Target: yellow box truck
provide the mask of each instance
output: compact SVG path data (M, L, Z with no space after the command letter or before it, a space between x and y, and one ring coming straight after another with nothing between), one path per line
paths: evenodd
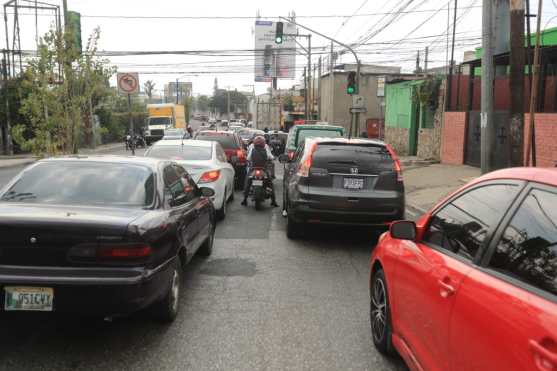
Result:
M145 133L145 138L148 145L160 139L164 136L164 130L171 128L186 128L187 124L185 114L185 106L172 103L168 103L166 104L148 104L147 107L148 114L147 123L147 127Z

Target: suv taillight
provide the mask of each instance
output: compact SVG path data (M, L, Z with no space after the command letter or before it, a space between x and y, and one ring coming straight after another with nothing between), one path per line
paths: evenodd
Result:
M402 170L401 166L400 161L394 150L391 146L387 144L386 147L394 163L393 165L393 169L397 174L397 181L399 182L403 182Z
M317 147L317 143L313 143L310 148L306 155L302 160L300 166L298 170L297 175L303 177L307 177L309 176L309 172L312 165L313 155Z

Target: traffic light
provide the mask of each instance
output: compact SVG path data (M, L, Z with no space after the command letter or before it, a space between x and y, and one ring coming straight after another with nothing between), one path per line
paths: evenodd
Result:
M346 90L347 94L352 95L357 93L356 84L356 74L353 70L352 72L349 72L347 80L347 86Z
M283 31L284 27L283 26L283 22L278 22L276 23L275 42L277 44L282 44L284 38Z

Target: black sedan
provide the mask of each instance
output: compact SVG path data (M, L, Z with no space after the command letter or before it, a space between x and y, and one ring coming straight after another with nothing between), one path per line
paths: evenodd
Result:
M160 320L173 321L178 311L182 268L196 252L206 256L212 252L215 227L215 211L209 198L214 192L207 188L198 188L184 169L171 161L153 159L109 156L92 157L70 157L42 160L30 166L17 176L0 191L0 311L45 311L68 312L89 315L110 316L126 314L149 307Z

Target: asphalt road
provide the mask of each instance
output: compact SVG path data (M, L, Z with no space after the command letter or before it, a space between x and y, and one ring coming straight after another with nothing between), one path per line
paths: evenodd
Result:
M172 325L160 325L143 313L110 321L27 314L0 316L0 370L264 370L406 370L401 361L384 358L373 349L369 327L368 260L377 235L369 230L338 229L329 227L308 229L306 238L298 241L287 240L285 232L285 221L280 215L280 210L268 207L258 213L251 204L248 208L240 206L241 194L237 192L226 219L218 225L214 253L209 259L195 258L186 270L181 300L181 313ZM4 181L19 169L0 170L0 186ZM280 181L276 181L279 203L282 192Z

